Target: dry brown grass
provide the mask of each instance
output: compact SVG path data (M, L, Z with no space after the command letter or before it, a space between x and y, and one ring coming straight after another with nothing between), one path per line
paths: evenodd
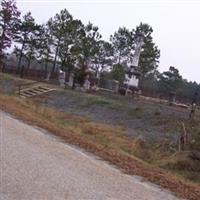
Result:
M88 151L93 153L105 160L117 166L126 173L142 176L146 179L174 192L180 197L192 200L200 200L200 188L199 186L186 181L167 172L155 166L150 165L135 157L134 153L138 151L143 152L143 154L148 154L144 147L144 143L141 139L135 140L130 140L123 134L123 130L88 121L79 117L56 111L57 110L42 107L34 103L30 100L25 100L12 96L0 95L0 108L25 121L29 123L45 129L54 134L62 138L65 142L73 144L85 149Z

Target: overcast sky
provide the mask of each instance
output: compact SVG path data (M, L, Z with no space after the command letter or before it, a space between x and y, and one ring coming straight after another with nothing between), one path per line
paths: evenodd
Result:
M72 14L74 18L79 19L85 24L89 21L98 26L104 40L109 40L110 35L117 31L119 27L125 26L130 29L134 28L141 22L147 23L152 26L154 31L153 34L154 41L158 46L161 51L161 54L159 67L159 71L167 70L170 66L174 66L178 68L182 76L188 80L200 82L200 0L120 0L51 0L17 0L17 4L19 9L23 15L30 10L38 23L43 23L60 11L60 10L65 8Z

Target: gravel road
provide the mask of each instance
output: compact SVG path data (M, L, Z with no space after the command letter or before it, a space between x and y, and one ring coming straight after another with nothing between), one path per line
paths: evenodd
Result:
M0 165L0 200L163 200L179 200L169 192L158 187L153 184L141 181L139 178L124 174L114 167L109 165L105 162L75 147L65 144L57 138L50 135L43 130L28 125L15 119L4 112L0 111L0 146L1 150Z

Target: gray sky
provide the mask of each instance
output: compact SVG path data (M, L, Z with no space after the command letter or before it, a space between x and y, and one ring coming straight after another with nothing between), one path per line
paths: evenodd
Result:
M200 4L200 0L130 0L74 0L17 0L17 4L20 11L24 14L29 11L31 11L33 16L38 23L44 23L51 17L52 17L62 9L66 8L73 16L74 18L81 19L84 24L85 24L89 21L98 26L104 40L109 40L109 36L115 32L120 26L124 26L130 29L135 28L141 21L150 24L153 28L154 32L153 35L154 41L158 46L161 51L159 70L162 71L167 70L171 66L177 67L183 77L189 80L200 82Z

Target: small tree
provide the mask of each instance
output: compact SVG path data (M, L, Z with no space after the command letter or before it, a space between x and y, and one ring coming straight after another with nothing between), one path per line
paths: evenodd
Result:
M80 30L82 30L84 26L80 20L72 20L68 25L68 27L66 31L66 33L63 37L60 44L60 49L58 55L60 59L61 67L61 69L67 72L68 72L69 75L73 70L78 58L78 53L79 55L80 51L76 51L76 43L78 39L80 34Z
M80 50L79 54L80 62L88 68L89 68L90 63L94 62L95 56L96 55L97 55L99 48L98 43L101 38L101 36L99 32L98 31L98 27L93 25L93 24L89 22L84 28L84 29L81 33L80 31L80 36L78 42L78 47Z
M22 57L26 55L29 50L29 56L27 55L30 59L33 54L33 51L35 43L36 38L35 37L36 33L39 29L39 26L35 24L35 21L30 12L27 13L27 14L23 16L23 20L21 22L19 26L20 31L20 35L19 36L16 40L19 44L21 44L20 52L19 57L17 69L17 73L21 72L20 73L20 76L23 77L24 68L24 64L22 68L21 65ZM30 52L31 50L31 54Z
M124 62L129 62L130 57L132 49L132 32L130 32L127 28L123 27L124 28L119 28L117 32L115 32L112 36L111 34L110 41L111 41L114 52L114 60L115 64L122 64Z
M159 79L160 86L162 89L164 91L168 93L172 92L177 93L178 91L181 87L183 83L182 77L179 73L179 70L172 66L170 66L169 70L162 73L159 78L160 80Z
M27 44L26 46L25 44L24 52L24 56L27 62L26 66L27 64L26 71L28 71L29 70L31 63L32 60L36 59L37 49L37 37L34 33L33 35L31 35ZM21 76L23 76L22 74Z
M44 26L41 26L39 32L39 36L37 46L37 58L41 61L39 62L44 63L45 67L44 72L44 78L47 78L48 67L51 62L52 64L53 54L52 56L52 51L53 39L47 26L46 25L42 25Z
M10 47L13 39L15 38L18 30L18 26L20 13L17 8L15 0L3 0L1 1L0 20L0 62L3 56L3 51Z
M82 77L81 76L80 80L84 80L86 75L87 75L89 69L92 67L99 50L99 42L101 38L101 36L99 32L98 31L98 27L89 22L86 26L84 26L79 30L79 34L77 38L74 46L72 50L77 59L76 61L80 69L79 70L80 73ZM84 82L82 81L81 81L82 83Z
M55 15L54 17L49 20L47 24L48 24L48 28L50 32L50 33L53 37L53 45L55 49L55 53L53 65L52 72L54 72L56 67L58 57L62 42L65 40L69 30L67 29L69 28L71 23L73 19L72 15L65 9L63 11L62 9L60 13Z
M94 58L91 68L95 73L96 78L99 72L100 73L106 70L112 66L112 63L113 49L111 44L102 40L98 42L98 51Z

